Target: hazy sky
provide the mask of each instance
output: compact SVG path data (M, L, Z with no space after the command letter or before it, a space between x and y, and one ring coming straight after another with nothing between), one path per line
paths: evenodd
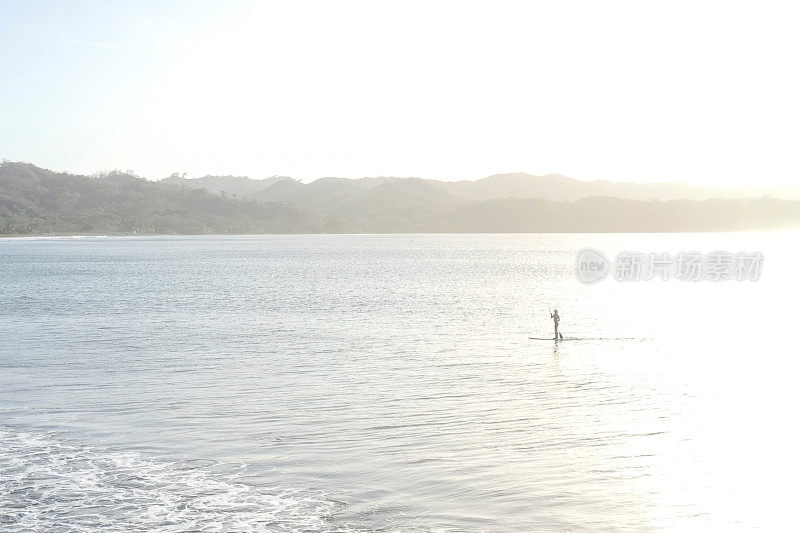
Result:
M800 11L790 2L518 2L412 1L316 2L216 1L48 2L0 0L0 156L56 169L87 173L110 168L131 169L152 179L178 171L194 176L222 173L263 177L276 174L309 179L324 176L354 177L384 175L471 179L499 172L562 173L576 178L645 181L682 180L711 185L755 184L800 185L800 57Z

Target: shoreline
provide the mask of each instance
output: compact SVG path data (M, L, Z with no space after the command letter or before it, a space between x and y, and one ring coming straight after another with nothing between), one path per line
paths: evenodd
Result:
M744 233L791 232L800 231L800 226L792 227L749 229L678 231L591 231L531 232L527 231L511 232L347 232L336 233L326 232L282 233L196 233L184 234L176 233L130 234L126 233L114 234L101 233L95 234L0 234L0 240L22 240L112 238L196 237L242 237L314 235L319 236L329 235L333 236L396 235L538 235L635 235L650 234L654 235L677 234L721 234Z

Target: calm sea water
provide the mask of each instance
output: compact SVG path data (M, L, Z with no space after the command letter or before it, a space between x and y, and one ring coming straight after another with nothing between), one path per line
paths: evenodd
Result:
M306 236L26 239L0 240L0 529L44 531L590 531L784 529L794 521L798 397L796 347L798 232L679 235L478 235ZM672 252L699 250L762 251L766 258L759 282L660 282L579 284L574 273L575 252L588 245L612 255L617 251ZM527 339L551 334L550 308L559 307L564 334L592 340L557 343Z

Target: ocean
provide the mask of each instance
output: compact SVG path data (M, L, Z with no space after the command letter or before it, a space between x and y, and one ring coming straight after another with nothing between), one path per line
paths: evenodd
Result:
M789 231L717 234L307 235L0 239L0 531L433 531L685 531L783 529L794 523L794 484L798 476L796 410L799 400L795 339L800 233ZM760 252L764 258L759 280L687 281L672 280L580 282L575 274L577 253L588 246L612 258L621 252ZM553 336L551 310L558 307L565 342L528 339Z

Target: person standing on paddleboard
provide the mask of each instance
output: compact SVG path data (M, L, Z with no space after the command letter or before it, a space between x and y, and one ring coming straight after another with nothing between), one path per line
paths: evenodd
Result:
M560 336L558 329L559 327L560 317L556 308L552 313L551 311L551 317L554 321L554 333L555 331L554 339L559 340Z

